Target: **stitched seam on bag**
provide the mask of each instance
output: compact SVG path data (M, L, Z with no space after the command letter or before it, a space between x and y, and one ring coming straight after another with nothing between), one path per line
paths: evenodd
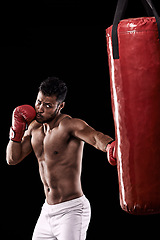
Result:
M119 31L118 35L119 34L124 34L132 32L132 33L141 32L158 32L158 30L132 30L128 31Z

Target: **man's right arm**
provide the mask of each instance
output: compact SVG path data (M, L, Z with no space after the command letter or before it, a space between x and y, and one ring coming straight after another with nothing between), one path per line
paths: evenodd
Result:
M31 153L32 149L31 143L31 139L29 135L27 135L27 130L23 138L22 142L15 142L11 140L9 142L7 146L6 153L6 159L8 164L11 165L15 165L21 162L25 157Z
M15 109L13 113L12 120L12 126L10 130L10 140L7 147L6 155L7 163L10 165L14 165L20 162L32 151L31 140L31 128L29 125L33 120L34 119L36 114L34 108L33 108L29 105L23 105L16 108ZM29 127L27 131L25 131L26 127L26 123Z

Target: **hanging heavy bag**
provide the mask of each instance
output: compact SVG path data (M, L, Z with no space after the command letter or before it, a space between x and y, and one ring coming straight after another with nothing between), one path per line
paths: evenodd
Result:
M115 15L113 25L106 30L107 47L110 76L111 95L112 103L112 108L115 126L116 140L117 167L119 183L120 198L120 202L122 209L132 214L151 214L160 213L160 20L151 0L142 1L150 17L136 18L121 20L123 14L126 7L127 0L119 0L117 6Z

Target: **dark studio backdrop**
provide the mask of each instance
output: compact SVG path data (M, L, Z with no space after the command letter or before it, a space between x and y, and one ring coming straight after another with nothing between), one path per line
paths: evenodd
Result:
M1 234L5 240L13 239L20 240L30 240L44 200L43 187L39 177L37 160L32 152L21 164L14 166L7 166L5 158L5 154L12 117L13 110L16 106L24 104L29 104L33 106L36 98L40 82L49 76L56 76L64 80L68 86L68 95L66 99L66 105L63 113L69 114L73 117L80 118L84 120L95 129L109 135L114 138L114 125L111 107L110 92L110 85L106 44L105 33L105 29L112 24L117 1L113 1L107 5L86 4L61 1L55 5L48 1L48 7L52 10L53 20L51 13L47 15L39 14L43 19L50 17L50 24L33 25L20 27L18 24L10 24L3 27L1 37L2 44L0 49L1 67L1 171ZM106 154L95 149L89 145L85 144L83 159L82 178L82 184L84 193L90 201L92 209L92 216L88 234L87 240L102 239L106 239L110 236L116 239L118 233L121 237L138 236L157 236L158 232L159 215L147 216L133 216L126 213L120 209L117 169L108 164ZM140 1L130 1L125 18L142 16L146 16ZM157 7L157 0L153 1ZM139 6L135 8L135 2ZM157 8L160 15L160 9ZM57 15L54 14L58 11Z

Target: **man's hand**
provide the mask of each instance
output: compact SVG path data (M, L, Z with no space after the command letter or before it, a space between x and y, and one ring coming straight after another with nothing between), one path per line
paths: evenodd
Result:
M10 139L13 141L17 142L21 142L23 136L26 128L26 123L29 127L29 125L34 118L35 118L36 114L35 110L32 106L28 105L21 105L23 106L19 106L14 110L12 118L12 126L10 130Z
M112 142L110 143L112 144L108 144L106 149L107 153L108 162L113 166L117 165L116 152L115 141L114 141Z

